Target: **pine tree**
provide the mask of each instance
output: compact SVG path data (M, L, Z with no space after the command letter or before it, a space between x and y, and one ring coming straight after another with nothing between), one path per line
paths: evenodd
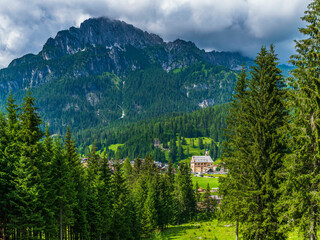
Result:
M101 211L99 203L99 197L100 175L100 171L101 167L100 158L97 153L95 143L93 149L88 159L87 169L87 189L88 187L87 196L87 212L88 230L90 235L90 239L101 239L102 230L103 226L101 220Z
M291 94L291 104L293 115L291 119L290 130L291 140L290 145L292 152L287 159L286 164L286 182L283 186L284 191L282 200L279 206L289 210L283 213L282 218L283 222L287 224L289 228L298 227L305 239L318 239L318 233L320 217L319 200L320 193L319 189L320 179L320 82L320 37L319 33L320 29L320 1L314 0L308 5L308 9L302 18L305 22L306 26L299 29L302 34L305 35L305 39L295 41L297 54L291 57L291 63L297 68L292 71L293 78L291 80L292 89Z
M179 160L183 160L185 157L183 150L183 148L181 144L182 143L179 143L178 148L178 152Z
M74 219L74 215L73 211L74 207L74 188L72 176L70 166L64 153L62 145L60 139L55 139L53 150L51 177L52 179L51 184L54 192L52 192L54 199L54 204L56 224L58 227L59 231L58 235L61 240L66 238L67 234L67 226L73 225Z
M65 136L64 147L64 154L68 163L70 170L70 176L72 180L71 184L72 192L70 192L70 198L74 199L73 205L74 223L71 229L71 234L73 238L78 239L84 239L88 237L88 224L86 214L87 195L87 191L85 181L85 176L84 169L82 165L81 160L77 152L77 149L71 135L70 127L68 127L67 132Z
M115 169L114 174L112 177L113 192L113 203L112 224L111 228L112 232L111 239L119 240L126 239L132 239L137 238L135 235L133 225L134 227L135 217L133 206L131 201L129 197L129 193L128 189L127 184L120 169L120 165L115 165Z
M165 199L166 200L165 204L167 211L166 216L167 222L166 224L172 223L172 224L177 222L178 215L177 208L178 203L177 202L175 196L175 177L173 165L171 159L169 159L168 166L165 173L165 179L164 177L165 184L164 184L166 193L165 191L164 195L166 196Z
M2 153L1 166L2 185L1 188L3 192L2 203L3 211L1 215L3 219L1 225L5 228L1 231L2 235L7 235L12 234L15 228L19 227L16 223L19 215L18 206L18 197L16 189L16 185L14 181L17 177L17 172L15 169L17 168L21 153L19 137L20 124L19 119L20 115L18 106L15 103L12 93L10 93L6 103L6 109L7 113L5 117L6 117L6 121L3 117L1 120L1 149Z
M173 211L172 207L173 197L173 190L172 192L173 187L170 182L168 177L169 176L165 174L163 175L156 175L157 179L156 183L155 183L157 187L157 208L158 222L157 224L160 229L163 229L167 227L170 222L171 224L173 217Z
M198 146L200 149L204 149L203 139L200 137L198 140Z
M243 192L239 184L239 179L246 174L246 160L244 152L239 150L248 148L248 143L245 142L247 132L245 127L246 122L243 113L247 97L247 85L248 85L245 67L243 66L241 73L238 77L235 87L235 93L227 122L228 124L226 131L227 140L224 145L224 150L225 154L223 159L226 163L227 166L230 171L226 178L220 178L219 180L221 183L219 189L219 194L223 196L223 200L221 205L222 219L236 222L236 239L238 239L239 232L238 231L239 222L245 221L246 213L243 209L245 205L242 205L244 197L239 197Z
M214 211L215 205L215 200L212 199L211 196L209 184L208 182L207 187L205 193L203 195L203 199L202 203L204 208L207 219L209 219L211 218Z
M196 201L199 202L200 202L200 199L201 195L199 191L199 185L197 180L195 190Z
M144 233L145 237L150 237L150 233L156 228L158 219L156 205L156 199L157 197L155 189L156 186L151 182L150 184L149 182L147 197L144 203L142 218L142 229Z
M177 200L178 208L177 207L178 217L178 221L179 223L186 222L190 221L196 217L196 198L193 189L192 181L189 167L185 164L184 163L180 163L177 175L176 174L175 196Z
M49 125L46 126L45 137L43 144L42 165L42 169L40 169L41 183L41 188L39 194L40 198L39 198L43 209L42 214L44 221L44 234L47 239L49 239L54 236L57 230L58 225L56 223L54 216L56 209L54 203L56 200L56 192L52 184L53 180L52 158L54 154L53 145L52 139L51 139L49 131Z
M137 178L137 174L138 175L140 174L142 162L140 158L138 157L134 160L133 173Z
M170 144L170 149L169 158L171 159L173 163L176 162L177 158L176 160L177 155L176 157L177 153L177 148L175 138L173 139L171 139Z
M230 209L238 208L235 215L242 223L242 233L245 238L266 239L284 239L285 235L279 230L279 223L278 216L275 206L279 199L279 185L282 179L278 176L283 167L284 156L287 150L285 135L281 132L286 125L288 114L284 104L284 100L286 92L283 78L276 62L277 58L272 45L269 52L263 47L255 60L256 65L252 67L251 76L247 89L245 89L245 77L243 72L238 85L236 100L233 105L234 111L231 112L231 119L228 125L228 141L226 149L225 163L230 172L229 176L221 182L221 194L225 203L229 203L237 197L236 204L229 205Z
M11 183L12 179L12 167L10 167L10 163L5 157L5 151L8 144L7 127L7 123L4 117L0 111L0 195L2 196L0 199L0 230L2 239L6 239L7 234L7 230L9 219L8 215L9 205L10 198L9 197L9 193L14 189Z
M127 179L131 176L132 172L132 167L130 161L131 160L127 157L125 160L125 161L122 168L124 172L124 177Z
M20 121L21 129L18 130L17 136L20 149L20 155L18 160L15 164L15 173L16 175L14 181L15 188L13 201L16 211L13 218L15 222L16 227L21 229L22 233L22 237L28 239L30 235L37 236L44 226L44 223L41 215L42 207L39 200L39 192L41 188L41 180L40 171L42 168L42 161L41 154L42 150L40 140L43 135L40 126L42 122L37 112L37 109L34 105L34 99L29 91L24 99L25 101L22 107L22 112L20 116Z
M104 154L102 161L100 173L100 183L98 187L98 193L99 205L101 220L102 231L101 236L102 239L110 239L111 232L112 218L112 206L113 202L112 195L111 172L109 168L108 160Z

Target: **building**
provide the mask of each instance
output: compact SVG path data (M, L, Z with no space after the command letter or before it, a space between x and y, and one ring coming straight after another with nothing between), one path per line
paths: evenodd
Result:
M195 172L204 173L208 171L214 171L216 170L216 166L214 166L214 163L211 157L209 155L207 150L205 156L192 156L191 163L190 161L190 166L192 170L192 172Z

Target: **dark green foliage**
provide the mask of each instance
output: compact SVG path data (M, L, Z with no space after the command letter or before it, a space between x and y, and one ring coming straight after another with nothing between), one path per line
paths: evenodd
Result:
M224 159L226 166L230 171L230 175L221 182L220 194L225 197L223 198L226 214L229 218L234 210L234 216L232 220L241 222L241 230L246 239L284 239L285 235L279 230L279 221L278 214L275 208L280 197L279 190L282 179L279 174L283 169L283 165L284 157L287 151L286 140L286 135L282 132L287 123L288 113L284 105L284 100L286 96L284 81L280 71L277 67L277 59L272 46L268 52L265 48L262 48L255 61L256 65L252 67L251 73L251 80L247 81L243 71L236 86L237 93L234 100L228 125L228 141L226 145L226 155Z
M198 140L198 145L200 149L204 149L203 139L200 137Z
M102 228L100 220L101 218L101 210L99 204L99 192L100 178L99 174L101 162L100 164L100 158L97 154L95 144L93 150L88 159L87 164L88 168L86 170L86 175L87 179L86 180L88 189L87 196L87 214L88 226L90 235L90 239L99 239L102 233Z
M19 117L20 121L20 128L16 136L18 140L16 143L20 149L17 161L15 162L15 166L13 172L15 173L14 182L14 191L10 192L14 195L13 204L14 211L13 213L14 217L12 217L14 225L22 231L22 237L29 238L23 231L28 228L34 228L35 234L42 229L40 227L43 223L43 219L41 215L41 210L42 206L40 205L38 197L41 190L41 177L40 172L42 168L41 153L42 147L39 141L42 137L43 133L40 129L41 120L34 106L34 100L29 92L25 98L25 102L22 107L22 111ZM14 119L10 124L14 123ZM11 108L9 104L8 108Z
M116 201L116 200L112 198L112 193L113 187L111 181L111 171L109 168L108 161L105 155L102 159L102 161L100 173L100 182L98 188L98 200L100 208L100 224L102 228L101 233L101 237L102 239L106 239L110 238L111 233L112 219L112 214L113 210L112 206L114 201Z
M164 151L163 151L159 148L155 148L151 153L152 156L154 160L160 162L165 163L166 161L165 155Z
M221 150L216 143L223 142L224 138L223 133L223 129L226 127L225 122L228 112L229 104L219 105L213 107L209 107L205 109L197 111L191 114L181 114L143 121L136 124L132 124L111 130L109 129L103 129L98 131L94 130L87 130L85 139L95 138L97 141L95 146L101 146L97 149L107 149L108 153L108 158L111 159L114 157L112 150L108 150L108 146L112 144L119 143L125 144L117 149L120 158L128 158L133 159L139 156L144 156L148 153L152 154L155 161L165 162L164 155L160 148L154 148L154 140L156 139L160 141L164 148L170 148L170 142L172 142L173 149L176 153L175 154L171 153L169 157L173 157L173 160L178 160L179 155L177 145L172 141L177 138L177 134L183 137L181 144L181 146L185 137L192 138L209 137L215 140L209 147L209 150L214 149L214 157L218 159L221 155ZM78 142L82 141L78 134ZM192 139L190 144L194 144L194 139ZM89 146L90 142L83 144ZM182 153L181 148L179 153Z
M59 139L56 139L54 146L54 153L52 161L52 168L51 175L52 179L53 195L52 197L55 198L53 205L56 221L59 231L59 239L64 239L67 235L66 230L68 226L73 224L74 220L73 208L76 203L74 188L72 180L71 169L66 157L64 154L61 142Z
M72 138L69 126L67 132L65 136L64 147L64 153L67 159L68 164L70 168L71 180L73 195L74 193L73 200L73 206L74 222L71 227L70 231L71 231L73 236L77 239L86 239L88 236L88 227L86 207L87 205L87 186L85 180L85 173L79 156L76 148L75 143Z
M211 196L209 184L208 182L207 187L205 193L203 195L203 199L202 204L205 211L205 214L208 219L210 219L213 215L215 208L217 204L216 200L210 197Z
M171 139L170 144L170 150L169 157L172 161L173 163L177 161L177 152L176 139L174 138L175 139Z
M114 174L112 177L113 190L112 195L113 200L114 198L113 204L113 208L111 229L111 239L119 240L126 239L136 239L136 230L133 228L135 223L135 215L133 205L129 196L129 191L124 177L120 169L120 165L116 165Z
M187 222L195 218L196 216L196 197L193 188L189 166L186 164L180 163L178 171L176 177L176 182L175 191L174 193L177 200L177 207L176 211L177 217L177 222L180 223Z
M320 47L319 43L320 39L320 1L312 1L309 5L304 17L305 25L298 30L304 35L304 39L295 41L297 53L291 57L291 63L297 68L292 71L293 78L289 80L293 89L290 92L291 101L289 102L292 109L292 116L289 127L290 139L290 146L292 153L286 158L286 169L285 173L286 181L283 185L283 195L282 200L279 204L279 208L285 210L282 215L282 220L286 227L290 229L297 226L305 239L318 239L320 215L319 203L320 165L320 103Z
M150 236L155 229L165 229L169 223L185 222L193 218L195 209L192 183L188 167L184 165L180 167L179 174L176 179L171 159L166 174L159 174L159 170L154 163L151 155L147 154L143 160L136 157L133 168L128 157L123 166L116 162L113 173L109 167L109 163L105 153L102 157L98 155L94 144L86 162L82 163L69 128L63 141L60 137L51 138L48 125L44 135L41 129L41 120L34 106L34 100L29 92L26 97L20 114L12 96L8 100L8 118L0 114L0 184L2 197L0 201L1 211L0 221L1 239L70 239L74 240L117 239L139 239ZM163 152L158 148L153 152L158 159L164 161ZM162 127L158 126L158 133L162 132Z
M131 176L132 172L132 167L130 161L131 160L127 157L125 160L125 161L122 167L124 173L124 177L127 179Z

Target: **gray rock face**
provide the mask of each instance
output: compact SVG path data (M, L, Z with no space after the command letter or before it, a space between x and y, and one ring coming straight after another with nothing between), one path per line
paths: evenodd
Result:
M32 88L64 77L73 78L93 76L108 72L122 76L126 74L130 71L136 71L147 67L153 65L161 66L166 71L184 67L197 62L204 62L216 65L221 65L235 69L240 67L243 63L251 60L238 54L225 52L212 52L208 53L196 47L194 43L178 39L172 42L165 43L162 38L154 34L150 34L122 21L115 20L111 20L107 18L95 18L84 21L79 28L72 27L68 30L59 31L55 38L49 38L38 55L29 54L14 60L10 63L9 67L0 70L0 84L2 91L1 95L5 95L10 89L16 90L24 88Z
M48 60L57 58L67 54L74 54L91 46L103 46L109 48L116 46L120 46L131 45L137 48L144 48L148 46L162 45L164 42L160 37L154 34L150 34L134 27L134 26L118 20L111 20L107 18L98 18L96 19L89 19L83 22L79 28L72 27L68 30L60 31L54 39L50 38L45 44L41 53L44 60Z

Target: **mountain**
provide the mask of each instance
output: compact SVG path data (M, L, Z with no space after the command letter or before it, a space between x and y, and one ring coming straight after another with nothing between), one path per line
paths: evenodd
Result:
M11 62L8 67L0 70L0 109L4 110L5 100L11 89L20 103L27 89L31 88L37 100L37 105L44 120L49 123L52 132L60 132L68 125L77 130L105 125L113 126L142 119L159 116L172 112L189 112L209 106L229 101L236 78L235 71L239 70L242 64L253 65L252 60L237 53L225 52L206 52L200 49L193 43L178 39L172 42L165 42L161 37L141 30L125 22L106 18L95 18L84 21L79 28L74 27L58 32L55 38L49 38L38 55L28 54Z

